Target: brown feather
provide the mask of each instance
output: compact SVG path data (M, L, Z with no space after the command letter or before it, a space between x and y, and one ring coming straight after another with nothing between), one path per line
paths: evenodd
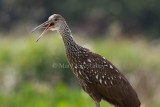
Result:
M97 107L99 107L99 104L102 99L116 106L117 107L140 107L140 102L138 97L136 93L128 81L125 77L113 64L103 57L96 53L92 52L88 49L82 47L77 44L73 39L72 34L67 24L62 16L58 15L54 15L49 18L58 20L56 21L60 20L61 24L59 30L58 30L62 36L66 51L66 54L69 62L74 73L78 79L80 84L84 91L88 93L96 103Z

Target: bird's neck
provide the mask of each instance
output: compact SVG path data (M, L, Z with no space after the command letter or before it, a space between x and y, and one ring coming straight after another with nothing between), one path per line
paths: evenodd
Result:
M69 52L77 51L79 46L74 40L70 29L69 28L66 22L64 20L64 24L62 24L59 30L59 32L61 35L62 36L66 51Z
M78 65L76 64L81 62L80 57L84 57L83 58L88 56L88 52L89 50L85 48L82 47L75 42L72 36L72 35L71 31L65 21L64 24L60 27L59 32L61 35L62 36L66 51L66 56L67 54L68 61L70 64L72 68L72 69L74 72L76 74L74 70L73 66L77 66Z

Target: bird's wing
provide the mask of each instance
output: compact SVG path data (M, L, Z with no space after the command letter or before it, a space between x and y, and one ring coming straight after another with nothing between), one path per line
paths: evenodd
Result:
M131 93L127 90L133 89L132 88L128 81L124 76L113 64L103 57L95 53L92 54L94 55L90 56L95 58L89 58L91 59L95 59L95 62L92 62L93 65L96 65L97 69L96 67L92 73L93 77L92 76L92 81L93 81L97 90L100 93L105 97L105 96L109 97L122 98L126 96Z
M140 103L136 94L136 93L128 81L125 77L113 64L103 57L95 53L91 52L89 52L87 56L84 56L82 62L83 62L82 65L78 65L81 67L79 68L83 68L82 72L78 73L81 75L80 79L81 85L86 92L96 101L100 101L101 98L115 105L119 105L123 106L124 105L128 105L125 107L134 107L135 104L136 102L138 106ZM80 66L84 65L83 66L83 67ZM132 105L134 106L131 106Z

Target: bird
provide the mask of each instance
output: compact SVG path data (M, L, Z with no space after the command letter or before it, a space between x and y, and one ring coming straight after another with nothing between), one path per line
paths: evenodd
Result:
M103 100L107 102L116 107L140 107L141 103L136 92L131 85L124 75L108 60L104 57L86 48L79 45L73 38L71 31L64 18L59 14L54 14L49 17L47 21L41 24L33 29L32 32L36 31L38 29L46 27L45 28L45 29L35 42L38 42L41 37L47 32L50 30L59 32L62 38L65 48L66 55L70 66L73 72L78 79L79 83L82 88L94 101L96 105L96 107L100 107L100 103L102 99Z

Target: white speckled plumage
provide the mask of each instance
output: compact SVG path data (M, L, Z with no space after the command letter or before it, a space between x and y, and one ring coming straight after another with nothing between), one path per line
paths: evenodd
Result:
M83 90L88 93L95 102L97 107L100 107L100 102L102 99L109 102L110 103L117 107L140 107L140 102L135 91L121 72L111 63L104 57L101 56L89 50L78 45L74 40L71 31L68 26L66 22L62 16L58 14L55 14L49 17L49 21L53 21L52 24L55 27L50 30L56 30L60 33L64 43L67 57L71 67L74 73L78 79ZM38 28L36 26L36 28L34 30Z

